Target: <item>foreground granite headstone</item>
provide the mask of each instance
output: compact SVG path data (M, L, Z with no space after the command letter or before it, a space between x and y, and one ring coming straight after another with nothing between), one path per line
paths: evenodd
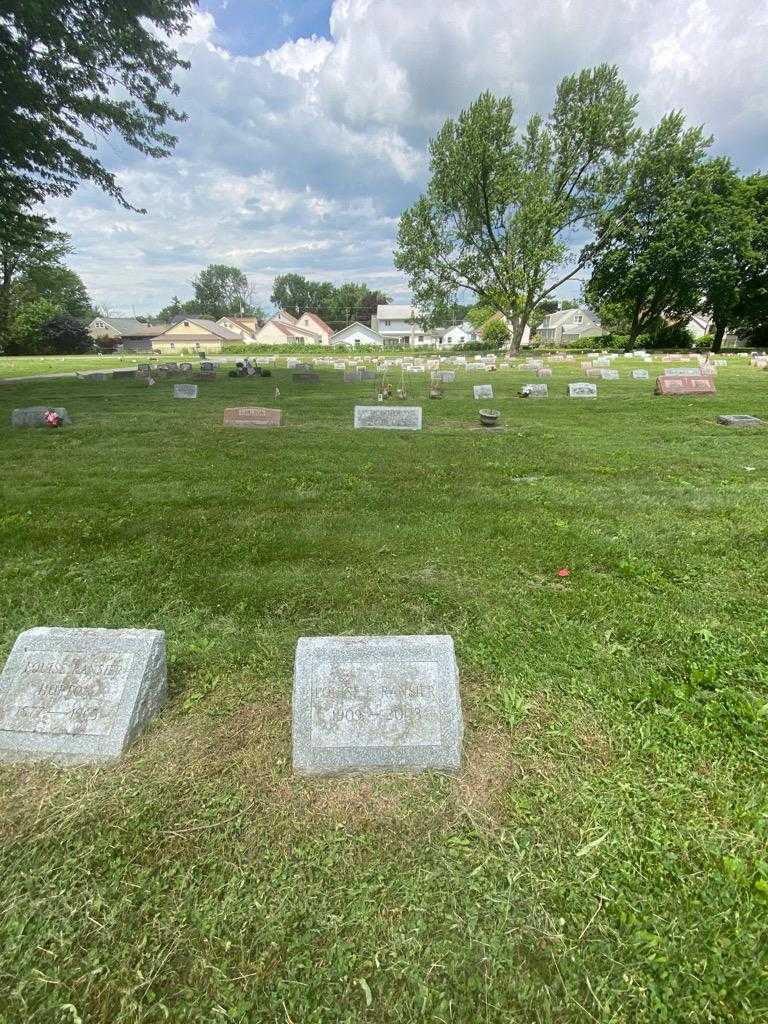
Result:
M19 634L0 678L0 761L27 760L50 760L62 763L87 763L118 758L166 702L165 634L160 630L39 627Z
M475 400L488 399L493 399L493 386L489 384L473 385L473 396Z
M49 406L34 406L14 409L11 415L11 425L15 428L29 428L46 427L44 417L47 412L52 411L58 414L63 424L67 425L71 424L71 419L65 408Z
M454 771L460 768L463 728L458 671L452 637L445 635L416 636L300 637L296 651L293 696L293 767L296 772L307 775L326 775L350 772L444 770Z
M597 385L586 382L577 382L568 384L568 398L597 398Z
M740 428L761 427L768 425L765 421L751 415L739 414L721 415L717 417L717 423L721 425Z
M422 430L422 407L416 407L376 405L377 406L354 406L354 429Z
M257 407L237 407L225 409L223 423L224 427L243 427L248 428L277 427L281 425L282 410Z
M548 398L548 384L536 384L532 383L523 385L519 392L519 396L526 398Z
M655 394L665 396L696 395L710 395L717 394L713 380L707 377L675 376L670 376L666 374L656 378Z
M191 384L175 384L173 387L173 397L177 399L196 399L198 396L198 389L197 385Z

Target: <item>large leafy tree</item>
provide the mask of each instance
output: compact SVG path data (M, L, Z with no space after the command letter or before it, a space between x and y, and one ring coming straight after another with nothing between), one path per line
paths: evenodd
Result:
M726 158L709 161L697 174L693 191L697 215L701 218L704 228L702 257L700 261L701 310L711 316L714 326L713 349L719 352L727 329L749 332L768 321L768 175L757 174L747 178L741 178Z
M5 0L0 7L0 193L13 192L11 206L71 193L82 179L92 181L124 206L131 206L115 176L102 162L94 140L115 131L129 146L150 157L168 156L176 139L167 129L167 124L185 118L167 100L179 92L174 80L175 69L188 66L166 41L169 36L185 33L195 0Z
M699 127L687 127L682 112L672 112L642 137L636 148L626 189L619 203L597 222L603 240L600 247L593 250L594 270L586 291L587 300L603 310L608 303L614 311L623 309L631 345L642 332L653 328L665 319L679 319L691 314L699 306L701 273L706 233L700 211L699 192L707 185L700 173L711 141Z
M274 281L271 300L275 305L297 317L306 311L316 312L332 326L340 327L356 320L368 324L378 305L390 302L391 298L382 292L371 289L363 283L348 282L338 286L326 281L314 281L293 272L277 276Z
M77 354L92 351L94 347L94 343L82 321L66 314L58 314L47 321L40 327L41 351L45 354Z
M254 315L259 316L262 312L253 304L253 292L245 274L237 268L221 264L212 264L202 270L192 282L196 297L191 303L185 304L185 311L192 313L197 312L213 319L218 319L223 316Z
M69 250L68 235L54 230L50 219L39 215L32 215L17 206L14 210L6 209L0 219L0 346L7 341L10 323L14 312L20 282L45 268L60 266L60 260Z
M65 314L85 320L93 315L93 307L85 286L79 275L61 263L41 263L28 267L18 280L17 286L18 302L26 302L37 299L45 299L52 303Z
M401 216L394 264L407 273L415 299L428 322L434 322L435 312L460 288L473 292L481 303L509 317L514 325L512 348L517 348L536 305L585 268L598 252L611 224L607 215L624 188L627 156L637 136L634 128L636 98L629 94L615 66L601 65L564 79L558 87L554 107L548 117L532 116L521 135L516 128L512 100L484 93L455 120L448 120L430 144L431 177L425 194ZM574 255L573 246L577 235L597 229L601 226L590 247Z

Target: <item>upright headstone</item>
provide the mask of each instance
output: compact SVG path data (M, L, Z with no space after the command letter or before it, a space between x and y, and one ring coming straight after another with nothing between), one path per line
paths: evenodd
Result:
M354 429L416 430L422 430L422 407L417 407L375 405L377 406L354 406Z
M520 389L519 393L521 397L530 398L548 398L548 384L537 384L531 383L525 385Z
M493 386L489 384L485 385L473 385L473 396L475 400L489 399L493 399Z
M616 380L620 378L620 374L619 371L611 369L601 369L601 378L604 380Z
M568 384L568 398L597 398L597 385L585 382L577 382Z
M296 651L293 696L293 766L297 773L311 775L380 771L458 770L461 761L463 726L458 670L451 636L414 636L300 637Z
M165 634L159 630L38 627L19 634L0 678L0 760L51 760L63 763L97 762L119 757L166 701Z
M709 377L671 376L666 374L656 378L655 394L663 396L700 395L712 395L716 393L714 381Z
M46 427L45 415L49 412L54 412L60 417L62 424L69 425L72 421L67 411L64 407L42 406L34 406L14 409L11 415L11 425L15 428L39 428Z
M176 399L196 399L198 396L198 387L194 384L175 384L173 387L173 397Z
M281 423L282 410L257 407L236 407L225 409L223 423L225 427L251 428L274 427L279 427Z
M202 361L200 365L200 379L213 380L216 378L216 371L217 367L216 363L208 361Z

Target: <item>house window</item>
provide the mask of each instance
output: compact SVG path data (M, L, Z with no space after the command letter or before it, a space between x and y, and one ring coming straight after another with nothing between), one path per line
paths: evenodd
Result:
M171 350L175 350L175 343L171 342L170 345Z
M581 315L577 315L574 319L576 324L581 324L583 321L583 316Z
M385 320L383 325L388 327L391 326L391 320Z

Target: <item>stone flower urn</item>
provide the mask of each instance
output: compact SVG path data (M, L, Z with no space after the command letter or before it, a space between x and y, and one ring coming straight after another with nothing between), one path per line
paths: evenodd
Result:
M479 415L481 424L485 427L496 427L501 413L497 410L487 409L479 409Z

